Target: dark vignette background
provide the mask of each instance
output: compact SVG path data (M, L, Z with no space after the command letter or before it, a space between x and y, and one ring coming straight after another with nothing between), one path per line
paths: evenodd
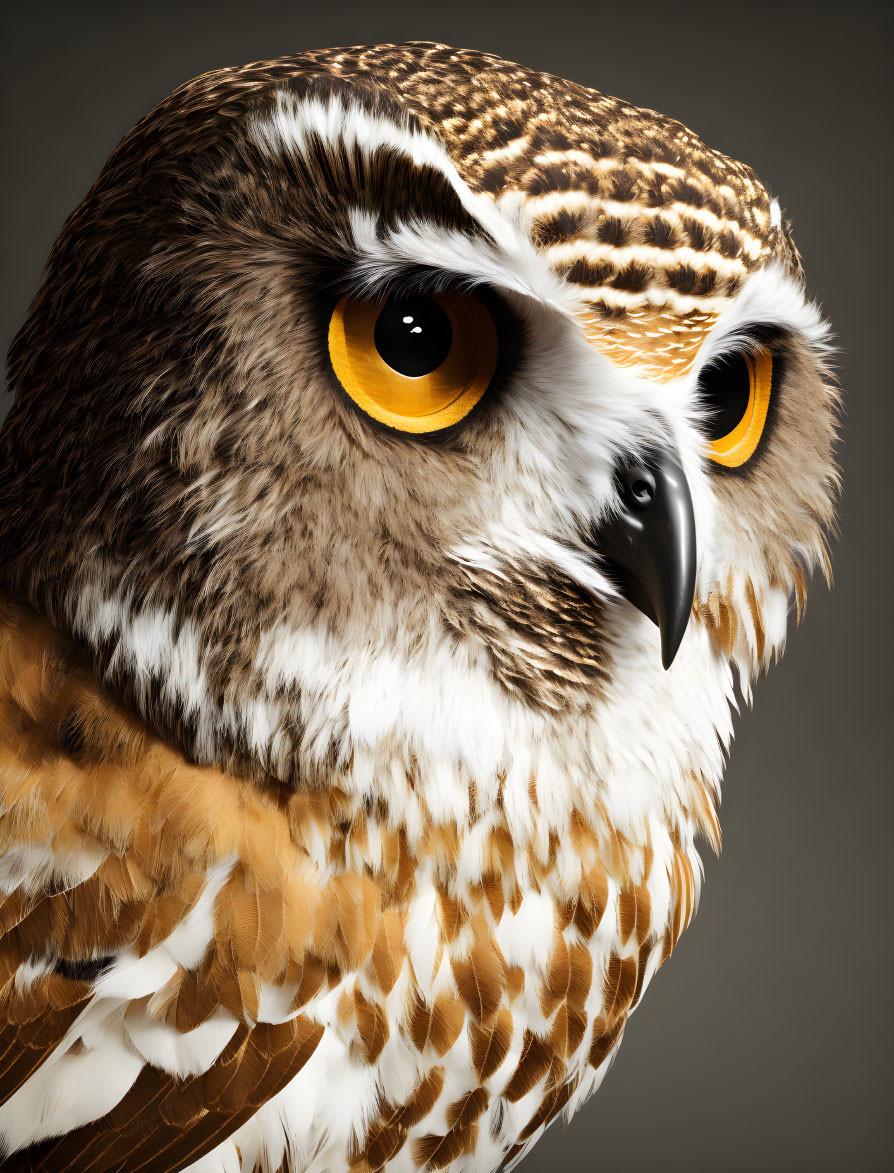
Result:
M451 0L438 8L395 0L305 4L269 1L26 4L3 0L2 90L2 339L4 350L22 321L53 239L122 134L178 84L207 70L324 46L424 39L486 50L662 111L690 125L710 145L751 164L792 217L811 285L836 329L848 413L841 457L846 480L832 594L814 581L806 620L791 637L785 660L758 688L756 711L742 716L724 789L722 857L709 859L700 913L630 1023L619 1059L601 1091L568 1128L557 1123L523 1166L526 1173L550 1170L877 1170L894 1168L892 1123L891 896L892 771L890 745L892 433L891 345L891 10L886 3L662 3L649 0L497 4Z

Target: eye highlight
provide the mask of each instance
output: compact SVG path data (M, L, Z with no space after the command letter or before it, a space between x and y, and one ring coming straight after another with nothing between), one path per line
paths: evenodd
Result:
M489 386L497 364L498 346L497 330L491 314L481 300L473 294L450 294L441 296L409 295L374 301L345 295L334 309L329 326L328 339L330 359L336 376L346 393L368 416L393 429L416 434L439 431L460 421L477 405Z
M739 467L746 463L756 450L764 430L772 392L773 374L773 358L769 349L761 347L753 352L737 352L722 356L704 369L699 380L699 388L707 413L705 428L709 442L708 454L712 461L726 467Z

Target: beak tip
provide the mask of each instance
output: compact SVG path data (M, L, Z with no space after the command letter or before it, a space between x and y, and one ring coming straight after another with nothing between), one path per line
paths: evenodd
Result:
M663 667L665 671L669 670L675 660L679 647L679 641L675 646L669 642L662 641L661 655Z
M675 660L680 648L688 626L689 618L688 608L684 614L668 623L664 622L660 624L661 640L661 651L662 663L665 670L669 669Z

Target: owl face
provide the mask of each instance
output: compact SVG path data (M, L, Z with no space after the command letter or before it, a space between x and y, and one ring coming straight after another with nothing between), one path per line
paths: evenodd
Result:
M602 803L617 826L646 825L657 808L698 818L710 831L736 676L742 688L783 649L790 596L802 607L805 573L824 558L823 534L832 522L834 405L823 366L825 326L803 293L799 263L775 204L747 169L709 151L679 123L491 58L428 46L328 52L204 77L177 92L125 138L55 247L44 287L9 357L18 398L4 433L0 532L6 581L87 646L103 679L191 757L294 786L329 780L392 805L409 827L425 818L466 823L499 806L511 824L559 826L572 808Z

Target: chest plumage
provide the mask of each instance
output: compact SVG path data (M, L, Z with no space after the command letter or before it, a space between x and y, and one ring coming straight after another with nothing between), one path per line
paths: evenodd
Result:
M350 776L319 793L288 798L246 789L221 769L190 764L104 695L80 656L37 615L6 602L2 614L0 719L3 737L4 877L13 889L3 906L6 1029L16 1037L2 1079L30 1110L18 1128L93 1110L100 1121L39 1145L28 1155L32 1168L76 1167L89 1157L104 1168L137 1167L138 1157L180 1168L184 1155L199 1156L225 1130L242 1154L288 1152L301 1168L443 1167L464 1156L483 1169L520 1153L569 1102L573 1107L595 1089L647 981L673 948L695 907L698 874L693 845L659 827L646 843L626 839L598 812L573 811L564 835L516 841L499 813L466 826L426 822L412 838L381 809L353 796ZM351 1070L357 1082L349 1102L329 1103L329 1092ZM303 1115L278 1128L274 1121L295 1102ZM44 883L15 884L17 868ZM6 1112L7 1135L15 1139L16 1115ZM83 1099L101 1066L105 1082Z

